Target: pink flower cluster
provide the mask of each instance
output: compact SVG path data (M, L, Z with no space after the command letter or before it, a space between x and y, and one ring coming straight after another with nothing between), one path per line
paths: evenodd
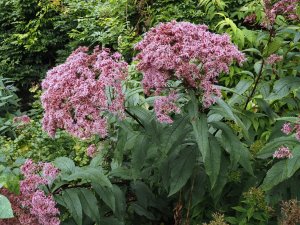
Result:
M167 82L171 80L180 80L186 88L193 88L201 91L203 96L203 103L204 107L208 107L215 102L214 96L220 96L220 91L213 84L217 82L217 78L220 73L228 73L230 64L235 60L240 64L245 61L245 55L238 50L236 46L232 44L228 35L220 35L209 32L207 26L203 25L197 25L187 22L179 22L174 21L167 23L162 23L156 27L151 29L145 36L143 40L136 45L135 49L140 51L136 58L139 62L137 67L143 74L143 84L144 92L149 95L152 89L155 95L161 95L163 92L168 94ZM156 112L160 114L160 118L164 118L162 115L170 112L170 110L160 110L160 105L166 105L159 103L155 103ZM161 98L155 100L161 102Z
M264 8L266 16L267 21L267 24L273 25L275 21L277 15L281 15L291 20L295 20L299 19L296 13L297 7L299 0L281 0L272 5L271 0L264 0Z
M300 141L300 115L299 117L299 121L295 124L294 125L294 126L290 124L292 123L285 123L282 128L281 130L284 134L288 135L295 131L295 135L296 139Z
M94 157L97 152L97 149L95 144L93 144L89 146L86 151L87 156L91 157L92 159Z
M283 60L283 57L276 54L272 54L266 59L266 63L271 65L281 61Z
M245 23L254 24L256 22L256 18L257 18L256 14L252 13L254 14L247 15L244 20Z
M281 146L279 149L274 152L273 157L274 158L280 159L285 158L291 158L293 157L291 152L288 147Z
M25 115L17 117L15 117L13 118L13 122L16 123L20 123L27 124L31 122L29 121L31 121L29 116Z
M15 217L14 218L6 219L0 219L0 225L40 225L40 224L35 216L31 214L28 208L22 206L21 202L25 199L25 196L21 195L23 194L17 195L8 191L8 190L4 188L0 188L0 193L8 198L11 204L13 212Z
M88 54L88 47L81 47L76 50L67 58L66 62L50 70L42 83L42 87L44 92L41 98L45 112L43 120L43 128L53 137L57 129L64 129L71 134L80 138L88 138L94 134L98 134L104 137L107 135L107 120L105 116L105 112L110 112L115 114L122 118L124 117L124 96L122 92L122 82L127 78L127 63L121 60L121 56L119 53L111 54L109 49L104 49L100 50L97 46L92 54Z
M172 92L167 96L161 96L157 98L154 104L154 109L156 113L157 118L160 122L165 123L172 123L173 121L169 115L171 112L180 113L180 109L177 105L176 107L177 94L174 93L176 92Z
M20 190L22 198L21 197L20 202L21 206L29 211L28 220L21 220L24 221L20 224L33 224L29 221L33 218L41 224L44 225L59 225L60 221L58 217L59 211L55 206L55 202L52 195L46 196L44 192L38 189L40 185L46 185L50 183L58 176L59 170L50 163L42 163L36 164L31 160L27 160L21 168L21 173L24 175L25 179L20 182Z

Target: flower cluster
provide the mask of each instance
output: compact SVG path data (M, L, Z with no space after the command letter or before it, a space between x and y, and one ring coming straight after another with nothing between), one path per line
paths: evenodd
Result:
M50 163L42 163L36 164L31 160L27 160L21 168L21 173L24 175L25 179L20 182L20 190L22 198L20 199L20 203L22 207L28 210L30 215L27 219L32 219L33 216L40 224L45 225L56 225L60 224L60 219L56 216L59 214L59 210L55 206L55 202L52 195L46 196L44 192L38 189L40 185L45 185L51 183L57 176L60 171ZM30 222L25 220L20 224L31 224Z
M156 115L159 121L163 123L171 123L173 122L169 115L168 114L172 112L179 113L180 113L180 110L178 106L176 106L177 94L176 96L175 92L171 92L169 96L161 96L157 98L154 104L154 109L156 113Z
M299 120L296 124L292 125L290 124L292 123L285 123L282 128L281 130L284 134L288 135L292 133L293 132L295 132L295 136L298 141L300 141L300 117L299 115Z
M296 13L298 0L281 0L272 5L271 0L264 0L264 9L266 16L267 21L263 24L266 25L268 24L273 25L275 21L277 15L281 15L291 20L295 20L299 19Z
M276 54L272 54L266 59L266 63L271 65L276 63L282 61L283 57Z
M139 62L137 67L143 74L143 84L144 92L149 95L153 89L155 95L159 96L164 93L169 93L168 88L168 81L175 80L180 80L185 87L200 90L202 94L204 107L208 107L215 102L214 96L220 96L220 91L213 84L217 82L217 78L220 73L228 73L230 64L235 60L240 64L245 61L245 55L238 50L236 46L232 44L228 35L220 35L209 32L207 26L203 25L197 25L186 22L179 22L173 21L168 23L162 23L156 27L151 29L145 36L143 40L136 45L135 49L140 51L136 58ZM162 114L166 114L170 112L172 105L167 110L159 109L160 105L165 107L165 104L157 103L163 100L158 98L155 104L156 111L164 121ZM176 106L172 108L176 111Z
M15 117L13 118L13 122L16 123L20 123L27 124L31 122L29 121L31 121L29 116L25 115L17 117Z
M67 58L66 62L50 70L42 83L43 93L42 98L42 104L45 110L43 121L43 128L48 132L50 136L54 136L57 129L64 129L71 134L80 138L88 138L94 134L98 134L104 137L107 135L107 120L104 114L106 112L110 112L115 114L122 118L124 117L124 96L122 92L122 81L126 79L127 75L127 63L121 60L121 56L119 53L111 54L109 49L100 49L96 47L92 54L88 54L88 47L81 47L76 50Z
M39 225L39 223L36 217L30 213L29 209L25 207L22 207L21 203L24 198L25 198L22 194L18 195L15 194L10 192L6 189L4 188L0 188L0 193L8 198L11 204L13 212L15 217L14 218L6 219L0 219L0 225L29 225L27 224L34 225Z
M279 149L274 152L273 157L274 158L280 159L285 158L291 158L293 157L291 152L289 148L287 147L281 146Z
M256 14L252 13L254 14L247 15L244 20L244 23L253 24L255 23L257 18Z
M86 151L87 156L91 157L92 159L94 157L97 151L96 145L94 144L93 144L89 146Z

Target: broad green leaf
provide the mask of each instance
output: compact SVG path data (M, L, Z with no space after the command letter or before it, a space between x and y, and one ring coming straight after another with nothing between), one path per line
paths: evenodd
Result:
M69 174L73 173L75 170L75 165L73 161L67 157L59 157L58 159L57 157L53 163L56 167L60 169L61 171L66 173Z
M257 154L257 158L265 159L272 156L275 151L280 147L283 145L295 145L299 144L299 141L296 140L295 137L291 136L281 136L283 137L276 138L274 139L270 142L265 145Z
M240 99L244 96L240 96L245 93L253 83L253 80L251 80L243 79L242 81L241 79L235 88L235 93L237 93L233 95L228 102L229 105L233 105L239 101L240 101Z
M64 202L64 206L67 208L71 215L74 219L77 225L82 225L83 215L82 207L80 199L76 190L77 189L67 189L63 191L62 192L61 200Z
M89 167L85 169L80 168L80 169L69 176L64 178L66 180L71 181L79 179L85 180L89 182L99 183L99 184L103 186L112 187L112 185L110 181L107 177L107 176L103 174L100 167L97 168Z
M211 122L210 124L215 128L221 130L222 130L221 139L222 137L222 144L223 144L226 151L230 153L230 158L232 165L235 165L238 161L240 164L248 173L253 174L253 172L251 164L251 156L248 150L233 132L231 128L229 126L222 122Z
M13 212L11 206L11 204L8 199L4 196L0 194L0 219L14 218L12 217L14 217Z
M283 160L274 164L272 168L268 171L262 185L262 187L265 191L270 190L270 189L284 180L287 179L287 172L286 168L287 164L287 160Z
M104 202L105 204L111 208L114 213L116 208L115 204L116 200L112 188L108 187L102 186L96 183L92 183L92 186L95 191Z
M260 60L261 61L257 61L254 65L254 69L257 75L258 75L261 69L262 65L262 61Z
M300 77L287 76L276 81L275 81L272 93L268 96L266 100L271 102L276 100L281 99L287 96L293 90L299 88L300 84Z
M229 118L233 120L236 124L240 126L244 135L246 139L249 139L248 129L246 127L239 117L236 115L235 114L229 105L221 99L218 99L217 102L218 106L220 106L222 110L221 112L222 112L224 116Z
M94 221L98 223L96 224L100 224L100 214L98 208L98 202L93 192L85 188L79 188L75 190L78 192L78 193L82 207L84 213Z
M114 184L112 189L116 200L115 203L116 208L115 212L115 216L120 219L123 218L126 211L126 201L124 192L117 186L115 185Z
M276 38L268 45L264 55L267 55L268 56L273 53L280 49L282 45L283 41L281 38Z
M196 159L196 155L193 149L189 148L187 148L182 150L176 159L172 162L171 169L171 176L170 183L171 181L169 195L167 196L170 196L176 193L186 184L188 180L191 176L193 172L194 166L195 168Z
M212 135L210 135L209 140L210 148L206 155L206 157L204 160L204 164L205 170L207 174L209 177L211 184L211 189L213 188L216 183L219 174L221 162L221 148L216 138Z
M189 105L189 112L191 123L193 127L194 135L196 139L197 144L203 158L204 160L209 149L209 142L208 138L209 136L207 118L206 114L198 112L198 104L196 99L195 96L192 96L192 99Z
M293 158L289 159L284 159L274 164L271 168L267 173L262 185L262 188L266 191L270 190L271 189L278 184L287 179L293 176L295 172L299 170L300 166L300 146L299 146L293 150Z
M299 117L279 117L281 118L276 118L276 120L285 121L293 123L298 123L300 121Z
M288 158L287 169L287 177L289 178L293 176L296 171L300 168L300 143L298 146L294 148L292 152L293 156L293 158L289 159Z

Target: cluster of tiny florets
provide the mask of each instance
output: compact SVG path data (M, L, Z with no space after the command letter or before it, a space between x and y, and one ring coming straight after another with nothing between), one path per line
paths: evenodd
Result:
M179 112L180 114L180 109L176 104L177 96L178 95L173 92L172 92L167 96L162 96L158 97L154 103L154 109L156 113L157 118L160 122L165 123L172 123L173 121L169 115L170 113L174 112L178 114Z
M290 123L285 123L283 126L281 130L284 134L288 135L294 132L295 134L296 139L299 141L300 141L300 115L299 117L299 121L293 125Z
M136 58L139 62L137 67L143 74L143 85L144 91L148 96L153 90L155 95L168 94L168 81L175 80L180 80L185 87L200 90L202 94L204 107L208 107L215 102L214 96L220 96L220 91L214 86L220 73L228 73L230 64L235 60L240 64L245 61L245 55L238 50L236 46L232 44L228 35L220 35L209 32L207 26L203 25L197 25L186 22L179 22L173 21L168 23L163 23L152 29L146 34L143 40L136 45L135 49L140 51ZM158 98L156 101L160 101Z
M13 118L13 122L16 123L20 123L27 124L31 122L31 120L29 116L25 115L17 117L15 117Z
M281 130L284 134L289 135L295 132L295 137L299 142L300 140L300 117L299 120L296 124L292 125L292 124L288 122L289 123L284 123L281 129ZM276 158L292 158L292 153L288 147L281 146L279 149L274 152L273 157Z
M299 19L299 18L296 13L297 8L298 0L281 0L277 2L273 5L271 1L272 0L264 0L264 9L266 16L266 20L268 20L263 23L265 25L272 25L276 22L275 21L277 15L281 15L291 20L295 20Z
M87 156L91 157L92 158L96 155L97 151L97 149L95 144L91 144L87 149L86 152Z
M283 60L283 57L279 55L275 54L271 54L266 60L266 63L270 65L274 64Z
M287 158L291 158L293 157L292 153L288 147L283 146L282 145L279 149L274 152L273 157L274 158L280 159Z
M21 167L21 172L24 176L24 180L20 181L20 192L22 197L20 200L21 207L28 210L30 216L28 216L28 220L33 220L33 218L41 224L44 225L59 225L60 221L58 217L60 211L56 208L56 204L52 195L51 194L47 195L41 190L39 190L39 185L46 185L52 182L58 176L59 170L50 163L42 163L36 164L31 160L27 160ZM25 220L20 224L31 224L30 221Z
M45 112L43 120L43 128L53 137L57 129L64 129L71 134L80 138L89 138L94 134L98 134L104 138L107 134L107 120L104 114L106 112L110 112L117 115L122 119L124 116L124 96L122 92L122 81L127 77L127 63L121 60L121 55L118 53L111 54L108 48L100 50L97 46L92 54L88 54L88 47L81 47L76 50L67 58L66 62L48 71L46 78L42 83L42 87L44 92L41 98Z

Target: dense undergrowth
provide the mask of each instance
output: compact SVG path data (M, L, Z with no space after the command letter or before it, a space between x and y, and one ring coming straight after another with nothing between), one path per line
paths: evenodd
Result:
M300 147L300 8L297 0L241 0L237 1L215 0L38 0L7 0L0 3L0 225L35 224L120 225L124 224L181 225L270 224L295 225L299 223Z

